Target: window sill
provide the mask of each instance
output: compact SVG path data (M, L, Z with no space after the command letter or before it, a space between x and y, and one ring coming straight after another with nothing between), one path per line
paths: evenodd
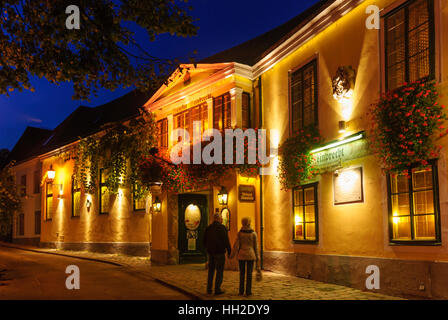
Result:
M318 244L318 240L293 240L293 243L296 244L305 244L314 245Z
M439 241L391 241L390 243L389 241L389 246L440 246L443 244Z

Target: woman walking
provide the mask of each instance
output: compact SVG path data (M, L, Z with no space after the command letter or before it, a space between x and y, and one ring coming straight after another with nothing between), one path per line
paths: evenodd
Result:
M242 227L238 233L237 238L235 242L231 257L232 259L236 254L239 261L240 279L239 292L240 296L244 294L245 287L246 287L246 297L252 295L252 274L255 261L258 269L259 256L258 254L257 241L257 237L256 232L252 229L250 225L251 221L250 218L243 218L241 222L242 223ZM246 286L245 286L245 275L246 277Z

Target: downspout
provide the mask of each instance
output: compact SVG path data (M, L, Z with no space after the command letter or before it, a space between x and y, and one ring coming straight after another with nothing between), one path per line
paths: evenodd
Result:
M264 228L263 219L263 175L260 175L260 184L259 188L260 192L260 266L262 270L263 268L263 250L264 246L263 237ZM261 75L258 79L258 83L259 103L259 119L258 128L262 128L263 124L262 111L262 86Z

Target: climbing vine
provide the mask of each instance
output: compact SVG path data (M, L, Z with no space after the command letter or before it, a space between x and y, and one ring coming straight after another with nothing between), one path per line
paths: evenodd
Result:
M110 193L117 194L119 189L123 187L129 188L133 188L137 185L134 194L136 198L142 198L147 191L140 182L139 165L141 159L149 154L149 150L156 144L156 127L154 115L142 109L140 116L125 123L115 123L104 126L103 130L100 134L82 139L77 146L75 157L74 173L77 180L84 189L86 193L95 193L98 187L99 175L99 169L103 169L107 173L104 182Z
M13 220L13 216L14 212L20 209L21 203L17 185L16 185L12 168L14 166L14 162L12 162L0 170L0 238L7 239L11 237L12 226Z
M303 180L310 179L318 173L316 169L312 167L312 156L309 152L322 141L318 129L314 126L309 126L296 132L295 134L285 140L279 147L279 179L283 189L290 189L296 187Z

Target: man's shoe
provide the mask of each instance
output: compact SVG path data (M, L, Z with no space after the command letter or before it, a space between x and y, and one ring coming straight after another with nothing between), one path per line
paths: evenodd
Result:
M215 295L220 295L225 293L225 291L221 290L217 290L216 292L215 290Z
M252 296L252 293L246 293L246 295L247 297Z
M212 291L211 290L207 290L207 294L212 294Z

